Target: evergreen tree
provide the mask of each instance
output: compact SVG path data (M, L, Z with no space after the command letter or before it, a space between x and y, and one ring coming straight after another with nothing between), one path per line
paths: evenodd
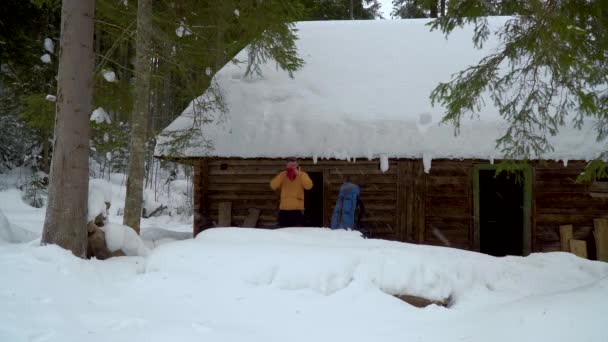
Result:
M346 20L351 19L351 2L353 6L353 15L354 19L371 19L382 18L382 14L380 13L381 3L377 0L301 0L301 2L305 8L305 13L299 20Z
M62 0L62 6L60 47L59 60L57 108L55 131L54 156L51 167L48 203L41 241L42 244L56 244L71 251L76 256L85 257L87 247L87 225L89 134L89 115L91 111L92 89L92 80L94 64L93 37L95 4L94 0Z
M453 123L457 130L463 117L479 112L483 106L482 96L487 93L509 125L504 135L498 138L497 145L505 154L507 158L519 159L542 158L543 153L553 150L548 138L557 134L565 124L573 124L579 128L586 121L595 120L598 143L605 145L608 134L608 42L608 7L605 0L565 0L559 1L529 0L525 1L509 1L508 10L519 15L509 19L498 31L501 43L496 51L483 58L478 64L459 72L448 82L440 84L431 94L432 102L445 106L446 112L443 121ZM489 36L490 32L487 19L480 16L494 10L491 2L476 0L450 1L449 15L436 20L432 27L448 34L457 27L467 23L475 25L474 43L480 47ZM589 180L600 174L606 174L608 158L608 152L601 155L591 164L582 179Z
M140 228L140 220L142 213L145 163L145 146L147 138L147 127L146 123L148 116L151 66L152 20L152 0L138 0L136 42L135 89L135 96L134 108L131 118L131 135L129 149L129 158L127 180L127 187L123 223L133 229L139 234Z
M54 107L53 103L46 101L47 95L56 95L56 80L57 60L55 47L59 33L60 7L60 2L53 0L36 0L29 1L7 0L0 8L0 43L2 47L0 51L0 83L3 93L0 99L0 110L1 114L22 118L5 119L14 123L25 120L26 126L13 124L13 128L18 128L24 136L30 137L33 131L36 135L36 143L43 156L32 156L31 160L43 159L40 165L33 164L47 173L50 161L50 146L49 139L52 134ZM10 161L11 166L18 166L22 164L23 156ZM6 149L20 150L22 146L5 146Z

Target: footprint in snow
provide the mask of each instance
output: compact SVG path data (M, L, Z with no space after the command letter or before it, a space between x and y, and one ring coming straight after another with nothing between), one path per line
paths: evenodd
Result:
M28 337L28 341L33 342L42 342L47 341L52 338L56 335L55 331L51 330L51 331L44 332L35 334Z
M196 323L192 323L192 328L196 331L200 333L207 333L211 331L212 329L208 326L202 323L194 322Z

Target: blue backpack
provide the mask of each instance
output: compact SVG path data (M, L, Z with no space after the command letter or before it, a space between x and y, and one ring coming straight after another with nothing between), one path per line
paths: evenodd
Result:
M332 217L331 224L331 229L356 229L355 214L360 193L360 187L350 182L346 182L341 186Z

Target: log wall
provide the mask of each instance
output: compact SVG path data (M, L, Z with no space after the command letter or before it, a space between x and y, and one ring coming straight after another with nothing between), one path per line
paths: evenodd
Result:
M576 178L584 170L586 163L582 161L569 161L566 168L561 162L540 162L535 165L535 180L534 184L535 210L534 215L536 232L533 244L534 251L560 251L559 225L573 224L574 239L586 240L589 246L595 246L592 235L593 218L608 218L608 198L591 196L590 188L596 184L576 184Z
M421 160L406 160L391 160L389 169L385 174L380 170L378 161L359 160L355 162L336 160L319 160L316 164L311 160L299 161L303 171L324 173L324 184L314 184L324 188L324 224L328 226L339 189L346 176L361 187L361 197L367 212L362 222L375 238L431 244L466 249L473 249L474 220L472 180L475 164L489 164L482 160L433 160L430 172L425 175ZM217 159L197 160L194 179L195 231L217 225L219 203L226 200L232 203L232 226L241 226L250 208L260 208L261 212L257 227L263 228L276 228L279 197L269 186L270 180L284 168L284 160L270 159ZM556 162L539 162L533 164L532 251L554 251L560 248L559 225L570 224L574 225L574 238L589 241L594 218L608 218L608 197L591 197L588 184L575 184L576 177L584 168L585 162L570 161L566 167Z

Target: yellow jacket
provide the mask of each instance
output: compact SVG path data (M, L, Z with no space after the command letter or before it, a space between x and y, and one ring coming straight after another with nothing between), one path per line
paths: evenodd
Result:
M286 170L274 177L270 184L272 190L281 189L280 202L280 210L304 210L304 190L310 190L313 186L312 180L310 178L305 172L300 171L296 178L292 182L288 179Z

